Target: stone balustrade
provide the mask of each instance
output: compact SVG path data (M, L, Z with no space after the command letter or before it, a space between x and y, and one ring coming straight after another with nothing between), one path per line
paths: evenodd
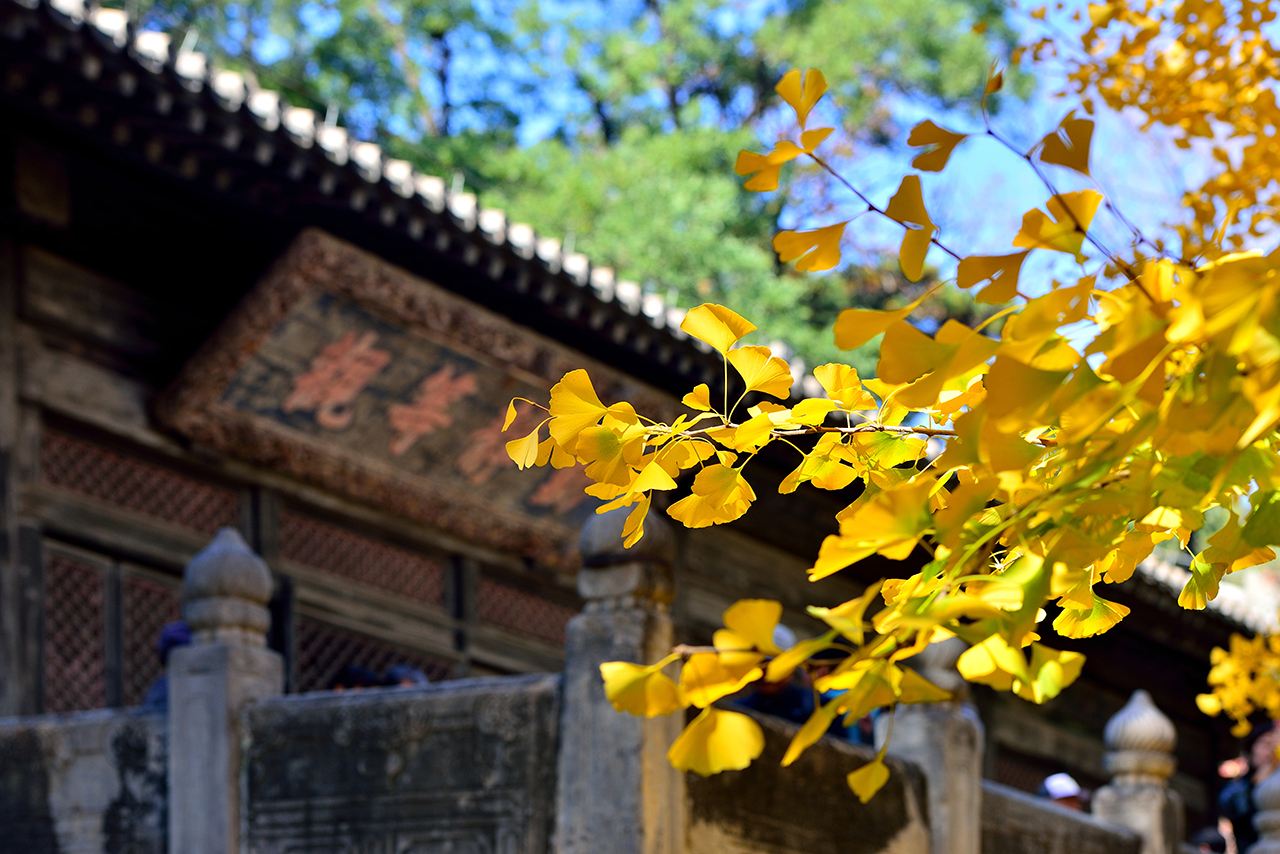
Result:
M935 644L909 664L954 695L949 702L898 709L887 788L867 805L859 804L843 786L844 776L870 759L870 750L824 738L788 770L777 764L796 726L763 717L766 753L745 772L698 778L672 770L664 754L683 724L679 714L646 720L615 712L603 695L598 666L608 660L652 661L673 645L672 603L677 562L674 535L661 518L651 518L638 549L619 547L625 511L595 516L583 531L578 585L586 606L569 624L563 674L466 680L407 689L283 697L281 658L265 646L272 573L236 532L225 528L185 568L182 605L194 642L169 656L167 717L123 710L0 722L0 839L19 839L30 854L129 848L202 854L247 851L269 854L335 845L345 850L484 850L675 854L732 850L744 854L823 850L900 854L1087 854L1094 851L1166 854L1180 849L1182 807L1167 783L1174 769L1175 728L1140 690L1105 728L1109 784L1096 793L1094 815L1077 813L982 780L983 728L955 666L962 643ZM1277 775L1257 790L1261 854L1280 854L1280 780ZM93 767L102 785L91 789L71 778Z

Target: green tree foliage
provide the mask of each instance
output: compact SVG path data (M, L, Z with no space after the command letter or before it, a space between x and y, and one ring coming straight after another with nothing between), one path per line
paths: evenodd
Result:
M1011 40L998 0L518 0L329 0L301 5L272 0L157 0L143 8L147 23L190 35L223 63L254 72L260 82L380 143L424 170L461 178L488 205L501 207L545 233L569 238L575 248L685 305L729 300L754 317L769 318L771 330L813 363L836 356L829 329L839 310L853 303L881 306L905 303L919 291L889 266L869 257L825 277L800 277L786 271L768 248L768 238L787 215L789 192L767 200L745 193L732 173L733 157L752 140L781 126L772 89L782 70L801 61L829 69L831 97L844 121L839 135L844 157L897 137L892 108L908 97L942 110L971 108L992 53L1003 53ZM827 177L812 168L788 176L811 203ZM955 299L948 309L966 311L969 304Z

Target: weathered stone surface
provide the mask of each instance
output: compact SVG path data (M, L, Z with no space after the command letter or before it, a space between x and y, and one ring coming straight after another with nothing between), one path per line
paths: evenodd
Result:
M644 719L616 712L604 695L599 668L604 661L653 661L665 655L673 643L673 629L668 607L673 593L671 531L661 517L649 520L642 544L653 537L654 544L631 553L621 552L621 524L628 510L623 509L596 516L583 530L581 546L586 566L578 573L578 589L585 602L584 610L570 621L567 632L563 686L562 738L558 758L558 787L555 850L561 854L595 854L606 839L612 854L674 854L681 851L685 824L685 795L682 776L666 761L666 752L682 725L675 715Z
M986 854L1140 854L1142 841L1138 834L1124 828L1104 823L1085 814L1066 809L1048 801L1005 786L987 781L983 783L982 810L982 851Z
M147 854L166 851L166 744L163 718L131 712L104 710L80 714L0 721L0 851L27 854Z
M934 854L979 854L981 843L981 772L985 733L982 722L969 699L968 685L956 669L955 663L966 647L957 637L929 647L911 661L928 680L952 693L953 700L935 704L905 705L896 711L889 753L918 766L928 782L928 805L931 824L946 831L933 834L931 849ZM879 729L881 738L887 737L888 717L881 717Z
M543 852L550 849L554 809L559 680L554 675L456 681L417 689L298 696L262 702L245 711L245 843L251 852L424 851L483 852Z
M874 751L827 738L816 744L789 768L781 769L778 764L796 728L780 720L760 716L766 737L765 752L746 770L702 778L690 774L687 784L690 816L687 851L693 854L807 854L838 851L850 854L923 854L930 849L925 814L925 782L917 769L890 759L891 777L885 788L868 804L861 804L846 786L846 775L872 759Z

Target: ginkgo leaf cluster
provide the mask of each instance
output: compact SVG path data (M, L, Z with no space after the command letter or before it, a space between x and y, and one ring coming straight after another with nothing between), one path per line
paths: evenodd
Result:
M1120 214L1091 178L1094 122L1086 109L1071 112L1026 151L1013 147L983 112L983 129L950 129L928 120L909 131L916 170L943 171L959 146L990 145L1044 180L1046 203L1025 213L1007 248L960 253L942 241L921 174L908 173L882 204L846 181L853 203L903 229L898 261L906 278L923 278L931 260L954 264L956 282L1000 309L974 327L951 319L929 333L911 321L931 291L895 310L848 308L832 330L842 349L881 339L875 377L862 377L850 364L824 363L811 371L821 395L797 395L797 370L768 347L743 342L757 326L722 304L690 309L680 328L723 356L727 386L689 388L676 419L664 422L624 401L602 401L586 371L570 371L551 389L548 403L512 402L544 411L542 422L507 446L517 466L581 467L603 512L625 509L624 544L635 545L655 507L691 529L736 522L757 500L752 463L767 446L793 454L795 463L778 488L784 495L817 488L845 500L806 575L811 581L832 576L871 556L909 562L903 578L887 578L838 606L809 608L815 633L786 650L772 645L782 606L753 599L732 606L710 648L682 648L657 663L609 662L602 667L606 695L618 710L647 716L699 710L670 749L676 767L705 774L744 767L761 753L764 740L755 722L723 704L757 682L803 679L815 654L837 662L812 681L817 692L835 692L798 731L782 762L789 764L838 718L851 722L876 709L945 697L910 668L909 660L932 644L957 636L969 646L956 663L964 678L1039 703L1056 697L1080 675L1084 656L1055 648L1054 637L1085 638L1109 631L1129 614L1113 593L1162 542L1188 546L1207 512L1217 507L1228 521L1193 553L1180 605L1203 610L1227 575L1273 559L1280 539L1280 252L1215 250L1191 260L1157 250L1162 243L1137 233L1128 246L1109 246L1094 230L1095 218ZM827 84L819 72L795 70L777 85L795 117L797 137L738 157L748 189L771 190L783 168L801 158L836 172L820 149L831 129L812 127ZM841 264L841 239L855 226L851 218L776 235L779 259L815 273ZM1233 716L1251 704L1271 708L1254 665L1239 664L1261 641L1219 660L1212 702ZM888 777L882 754L848 780L856 795L868 798ZM1056 259L1054 280L1020 281L1040 256ZM984 98L999 90L1000 74L993 68ZM1106 12L1089 28L1093 35L1109 26ZM1139 110L1152 103L1131 93Z

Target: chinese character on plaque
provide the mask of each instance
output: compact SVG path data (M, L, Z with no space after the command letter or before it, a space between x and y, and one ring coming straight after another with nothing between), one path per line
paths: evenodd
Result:
M294 379L292 390L281 406L284 412L307 411L314 412L317 425L332 430L340 430L350 426L354 413L352 405L363 389L392 360L389 351L375 349L378 335L373 332L358 333L351 331L326 346L311 362L307 371Z
M396 456L404 455L421 437L452 424L453 416L450 408L466 397L475 393L477 386L474 374L452 365L445 365L422 380L411 403L390 405L388 412L389 421L394 435L390 444L390 452Z

